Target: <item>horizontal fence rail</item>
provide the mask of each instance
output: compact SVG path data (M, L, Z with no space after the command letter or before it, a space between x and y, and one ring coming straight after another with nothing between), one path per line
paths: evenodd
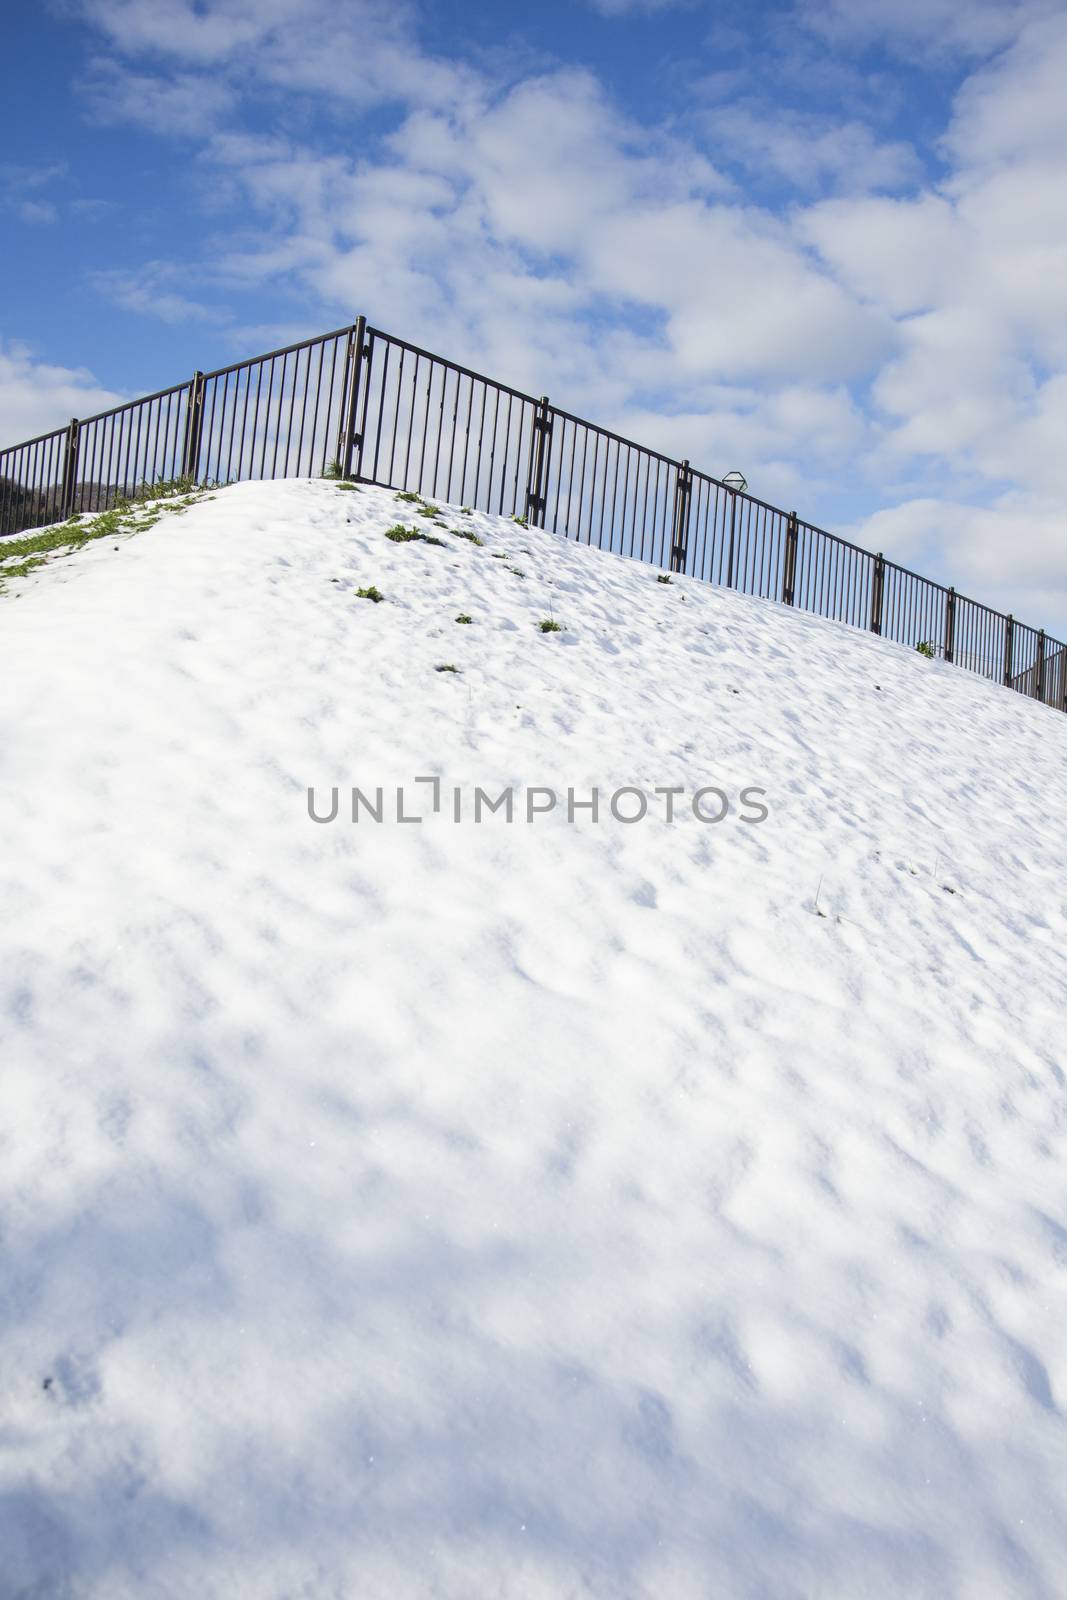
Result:
M662 454L389 334L358 319L355 324L191 379L0 451L0 538L109 508L162 483L186 481L213 483L333 474L513 517L596 547L862 629L945 660L1060 710L1067 710L1067 647L1064 643L710 476Z

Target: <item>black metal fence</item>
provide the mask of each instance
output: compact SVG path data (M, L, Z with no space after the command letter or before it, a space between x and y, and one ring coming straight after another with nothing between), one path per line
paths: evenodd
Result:
M107 508L148 485L179 478L210 482L320 475L333 464L343 476L513 516L583 542L852 625L936 655L1061 710L1067 710L1067 648L1064 643L694 469L687 460L673 459L367 325L362 317L355 325L205 374L0 452L0 536Z

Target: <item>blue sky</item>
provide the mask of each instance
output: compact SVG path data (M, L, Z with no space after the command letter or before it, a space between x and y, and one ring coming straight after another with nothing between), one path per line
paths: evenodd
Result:
M763 5L576 0L528 6L320 0L59 0L7 7L0 199L0 427L5 443L138 392L365 314L386 327L721 473L738 466L756 492L1061 633L1067 628L1067 466L1061 446L1067 416L1066 8L1049 0L793 0Z

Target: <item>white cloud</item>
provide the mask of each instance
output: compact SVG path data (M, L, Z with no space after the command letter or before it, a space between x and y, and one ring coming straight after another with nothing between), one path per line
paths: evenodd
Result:
M12 163L0 163L0 184L9 192L24 192L36 190L66 175L68 170L67 162L52 162L34 166L29 166Z
M795 225L800 236L812 245L839 277L858 297L883 306L893 316L907 316L927 309L952 293L968 263L955 208L947 198L929 191L910 201L881 197L822 201L798 214Z
M612 19L639 14L653 14L669 9L688 8L696 4L699 0L587 0L593 9L608 18Z
M817 483L828 488L839 470L867 443L869 425L845 388L826 389L808 385L792 385L768 394L731 388L701 394L699 408L664 415L662 411L627 408L605 418L607 424L665 452L689 459L718 476L736 468L759 479L752 486L763 497L786 506L798 505Z
M424 105L450 104L477 85L477 76L468 67L430 55L416 45L413 7L393 0L348 0L340 7L332 0L212 0L204 6L189 0L81 0L84 18L100 30L118 55L132 60L147 55L186 69L187 75L177 80L185 97L192 94L190 74L205 94L224 85L227 95L243 90L260 93L264 87L332 96L355 105L370 105L393 100L415 100Z
M24 200L17 203L14 209L21 220L33 224L50 224L58 221L58 210L54 203L49 201Z
M877 480L920 462L942 497L940 514L928 500L912 501L861 531L860 537L907 545L922 533L924 561L938 560L944 577L1032 618L1051 618L1061 636L1067 636L1067 592L1061 555L1067 502L1067 468L1059 442L1067 422L1067 381L1055 371L1067 364L1067 219L1062 208L1062 163L1049 160L1049 149L1063 142L1062 80L1067 34L1062 15L1055 24L1033 22L1010 51L964 81L944 149L954 164L939 193L926 192L916 202L827 205L805 219L806 230L847 284L900 316L901 350L873 379L872 398L887 424L869 461Z
M117 203L113 201L104 199L87 197L71 201L70 212L83 219L91 222L100 221L112 214L117 208Z
M61 203L41 195L40 191L57 184L62 184L71 177L67 161L58 161L32 166L0 162L0 211L6 212L29 224L53 224L65 213L91 220L100 217L113 208L113 202L83 198L74 198Z
M991 322L979 307L956 304L927 312L902 324L903 352L880 371L873 387L874 399L884 412L896 419L892 445L899 454L947 457L976 452L1009 421L1014 409L1028 399L1034 386L1028 365L1015 350L1003 327Z
M0 162L0 212L6 212L31 225L51 224L59 220L58 206L50 199L40 197L39 191L67 175L67 165L64 161L32 166Z
M1021 160L1052 161L1062 165L1067 136L1067 97L1063 95L1064 74L1067 69L1067 28L1061 6L1054 15L1031 23L1021 31L1009 49L966 81L960 89L945 142L957 164L968 169L1006 168Z
M851 534L869 548L891 551L899 561L927 561L935 550L941 574L961 592L980 600L996 594L998 605L1032 626L1067 617L1067 544L1063 537L1063 501L1015 489L982 506L945 497L913 499L862 520Z
M1009 44L1028 21L1060 11L1059 0L966 0L965 5L958 0L881 0L875 5L869 0L798 0L797 11L809 26L840 46L851 43L890 45L915 54L930 53L980 58Z
M596 282L610 292L656 307L664 314L668 345L680 374L715 374L723 379L782 378L832 382L864 372L888 343L888 323L859 305L853 296L812 268L785 230L757 213L687 202L641 210L631 206L602 224L584 252Z
M161 134L199 137L220 124L234 107L234 94L226 84L204 76L186 73L165 79L155 74L135 73L113 60L99 59L93 62L82 88L93 115L100 123L137 125Z
M390 142L394 155L409 169L440 174L475 189L491 230L542 255L575 250L605 216L617 214L631 204L729 193L730 185L705 157L681 143L628 122L614 110L591 73L575 70L564 70L526 80L488 105L462 104L451 117L414 113Z
M222 308L194 300L174 287L176 280L187 280L188 274L167 263L149 261L136 271L112 270L94 272L91 277L95 287L108 298L125 309L143 315L149 315L170 323L193 321L218 323L228 321L228 313Z
M72 416L87 417L119 403L123 397L100 386L85 368L72 369L36 361L27 346L0 342L0 441L17 443L56 428Z
M704 124L717 155L727 155L760 181L779 178L803 191L816 191L827 185L837 190L856 193L898 188L917 180L922 171L916 152L908 143L898 140L880 141L868 125L854 120L838 121L826 115L772 109L763 104L736 100L707 114Z
M82 13L124 53L133 57L148 52L170 55L212 66L240 51L252 49L269 29L271 15L278 12L277 5L252 3L227 3L199 6L192 0L86 0Z
M942 568L987 593L1041 601L1036 616L1058 607L1061 630L1067 617L1064 528L1067 523L1067 459L1060 443L1067 429L1067 212L1063 204L1063 151L1067 146L1067 110L1062 85L1067 75L1067 14L1027 21L1009 48L965 79L942 148L951 165L942 183L911 200L839 199L810 207L797 225L844 287L895 317L900 344L872 376L871 396L879 433L868 464L884 480L919 469L939 496L914 498L865 525L862 536L941 552Z
M628 123L611 108L588 73L562 72L521 84L483 112L415 113L391 141L390 158L375 165L282 150L273 142L253 161L248 146L215 145L213 155L225 162L240 154L240 178L254 202L279 225L285 240L225 264L230 271L305 272L321 295L354 309L372 288L376 316L392 315L427 338L452 329L471 359L498 360L517 343L524 347L523 372L555 350L569 379L587 395L618 348L632 377L636 344L659 382L746 381L754 375L832 383L864 371L890 338L889 322L818 270L782 224L736 203L729 186L706 160ZM595 354L580 317L610 309L626 324L643 324L644 334L624 343L615 331L597 336Z

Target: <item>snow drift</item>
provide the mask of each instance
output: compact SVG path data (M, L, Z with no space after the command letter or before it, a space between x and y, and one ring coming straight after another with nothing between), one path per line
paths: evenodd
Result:
M1067 1226L1064 1185L1067 718L897 646L482 515L427 517L386 491L292 482L238 485L128 541L102 540L12 583L0 602L0 1595L88 1600L384 1600L501 1597L1038 1597L1063 1593ZM608 802L622 788L652 796L643 821L618 821ZM512 786L517 812L471 814L472 795ZM690 800L703 787L729 797L722 822L701 820ZM760 787L767 820L746 822L737 796ZM536 786L560 802L526 822L526 793ZM442 541L387 541L396 520ZM351 787L384 804L351 822ZM599 789L601 814L566 808ZM655 789L681 790L671 822Z

